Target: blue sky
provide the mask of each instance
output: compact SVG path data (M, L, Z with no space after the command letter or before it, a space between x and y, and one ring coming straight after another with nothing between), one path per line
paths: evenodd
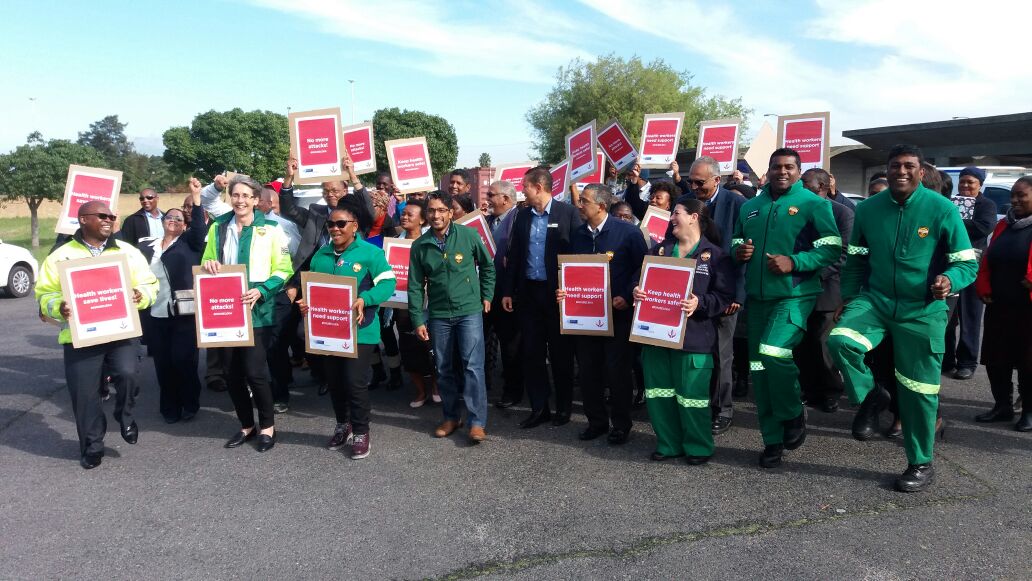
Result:
M1024 35L990 26L991 22L1031 22L1032 3L1014 0L984 1L975 6L963 1L826 0L759 3L745 2L584 0L580 1L502 0L440 2L321 0L39 1L6 0L0 50L7 83L0 95L0 152L13 149L35 128L49 138L71 138L107 114L118 114L139 151L160 153L163 130L188 123L200 112L234 108L286 111L339 106L348 120L352 105L349 79L355 79L355 120L368 120L376 109L394 106L442 115L456 127L460 146L459 165L473 165L483 150L497 163L527 160L532 138L524 113L544 98L560 65L612 52L625 57L662 58L676 68L690 71L710 93L741 98L753 111L752 130L759 128L765 113L786 114L831 110L833 135L849 129L1032 110L1032 65Z

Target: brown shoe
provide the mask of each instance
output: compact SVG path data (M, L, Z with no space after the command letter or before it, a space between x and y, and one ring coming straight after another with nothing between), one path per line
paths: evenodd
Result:
M469 440L471 444L478 444L482 442L486 439L486 433L483 427L474 425L470 427L469 434Z
M438 438L446 437L450 435L460 427L462 423L452 420L446 420L435 429L434 436Z

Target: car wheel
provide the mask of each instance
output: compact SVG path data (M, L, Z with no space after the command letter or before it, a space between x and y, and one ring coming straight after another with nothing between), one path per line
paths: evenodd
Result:
M9 274L7 288L8 293L15 298L20 298L28 295L32 287L32 278L31 271L27 268L23 266L14 266Z

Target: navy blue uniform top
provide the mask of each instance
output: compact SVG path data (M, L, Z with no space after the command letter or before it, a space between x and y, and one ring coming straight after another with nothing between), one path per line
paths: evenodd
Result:
M618 296L623 297L629 306L633 304L633 288L639 283L640 271L644 257L649 251L641 230L629 223L608 215L597 237L593 236L586 223L579 225L571 238L571 251L575 254L607 254L609 258L611 293L614 298Z
M683 351L694 353L710 354L716 352L717 340L715 321L729 305L734 296L735 266L729 256L717 245L702 237L693 252L687 258L696 259L696 270L691 291L698 299L699 303L695 311L687 321L684 342L682 346ZM672 257L675 240L668 240L653 249L652 255Z

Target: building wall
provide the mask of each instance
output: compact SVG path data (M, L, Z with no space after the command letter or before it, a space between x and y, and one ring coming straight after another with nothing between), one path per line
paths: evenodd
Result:
M841 155L831 158L831 167L830 172L835 176L837 189L843 192L863 194L867 193L867 180L865 176L865 170L862 160L845 155Z

